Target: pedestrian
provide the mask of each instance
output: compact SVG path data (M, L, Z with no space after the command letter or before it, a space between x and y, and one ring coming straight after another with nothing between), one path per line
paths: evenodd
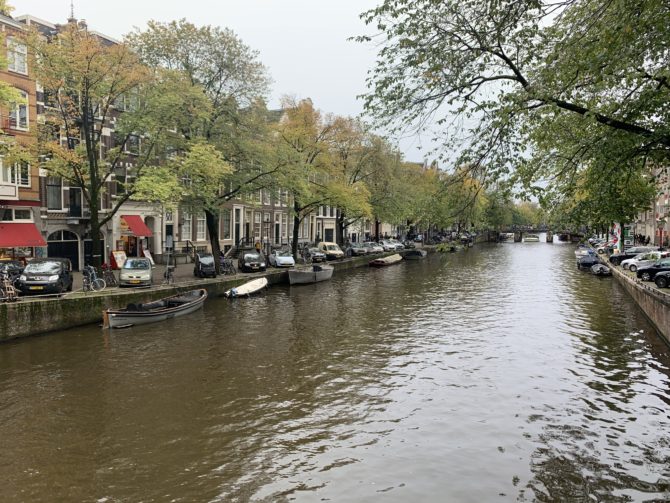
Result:
M646 236L645 245L649 245L650 241L650 237L648 236Z
M255 248L258 253L260 253L261 249L261 244L258 240L255 244Z

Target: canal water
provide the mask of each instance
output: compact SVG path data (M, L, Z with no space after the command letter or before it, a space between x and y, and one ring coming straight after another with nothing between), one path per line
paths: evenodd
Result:
M670 352L642 313L612 278L598 278L577 270L571 244L522 243L478 246L469 250L385 268L337 272L332 281L318 285L273 287L261 297L235 300L212 299L196 314L151 326L108 332L91 326L0 345L0 501L190 502L297 501L389 502L592 501L670 501Z

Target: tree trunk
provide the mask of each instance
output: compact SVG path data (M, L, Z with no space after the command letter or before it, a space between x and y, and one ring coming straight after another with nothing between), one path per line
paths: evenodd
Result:
M219 229L219 214L206 209L205 211L207 228L209 235L212 252L214 259L215 269L217 275L221 274L220 258Z
M297 202L294 201L294 222L292 234L292 242L291 249L293 257L296 262L298 261L298 243L299 227L301 222L300 213L300 208Z
M336 243L341 247L343 247L344 243L345 218L344 211L338 211L336 222Z

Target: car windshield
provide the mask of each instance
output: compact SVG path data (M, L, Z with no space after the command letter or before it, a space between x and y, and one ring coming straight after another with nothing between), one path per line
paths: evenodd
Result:
M208 265L214 265L214 262L213 255L203 255L199 257L199 261L201 264Z
M336 245L326 245L326 249L330 251L335 251L339 249L340 248Z
M260 254L256 253L248 253L244 255L244 260L247 261L256 261L260 260Z
M280 251L275 254L279 257L290 257L292 256L291 252L287 251Z
M35 262L29 263L24 271L26 273L52 274L56 274L60 272L61 268L61 264L58 262L54 262L47 261L43 262Z
M127 259L123 265L123 269L131 269L135 270L140 269L146 269L150 268L150 262L145 259Z
M319 248L309 248L309 250L308 250L310 254L318 254L322 253L317 249Z

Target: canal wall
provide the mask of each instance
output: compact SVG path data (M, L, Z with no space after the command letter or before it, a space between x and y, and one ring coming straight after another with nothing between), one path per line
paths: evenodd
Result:
M651 285L629 276L615 266L609 265L613 275L635 301L655 326L664 339L666 343L670 344L670 295Z
M245 274L238 274L233 277L224 276L213 279L202 279L185 281L169 286L157 286L145 289L130 288L126 289L117 288L98 292L75 292L67 294L60 298L39 299L26 297L17 302L7 303L0 303L0 342L23 337L47 333L95 323L101 323L103 310L123 308L132 303L146 303L179 293L199 288L207 289L209 297L222 296L225 291L259 277L267 277L269 285L288 283L288 270L271 269L263 273ZM368 265L371 257L357 257L329 263L337 270L344 270Z

